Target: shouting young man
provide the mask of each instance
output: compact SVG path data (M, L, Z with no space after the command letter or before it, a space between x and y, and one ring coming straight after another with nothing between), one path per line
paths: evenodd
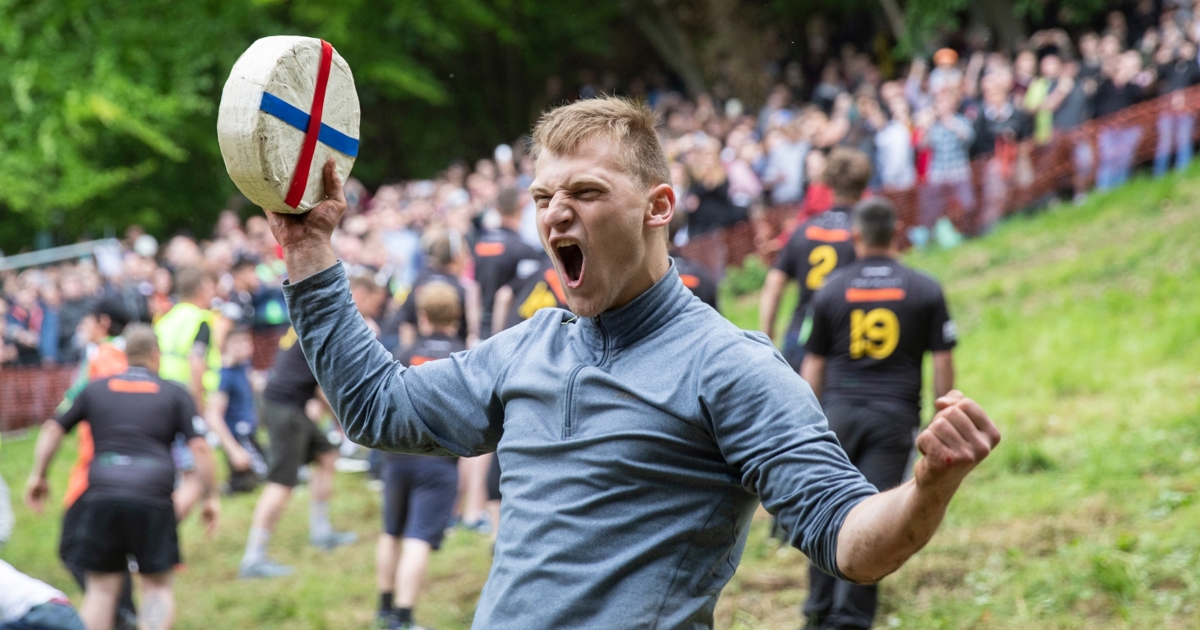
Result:
M324 171L328 200L304 215L269 214L272 230L283 248L291 284L284 289L303 351L350 438L367 446L405 452L469 456L496 450L501 463L503 502L494 562L476 612L476 628L711 627L717 595L735 571L758 502L775 514L795 545L823 570L841 579L871 583L894 571L932 537L961 481L997 444L1001 436L980 406L956 392L939 399L937 416L917 441L926 458L918 463L914 481L879 494L850 463L829 429L813 393L763 335L739 330L688 292L668 258L666 232L677 203L651 109L622 99L599 97L548 111L533 132L536 178L531 186L542 244L551 254L572 313L551 308L463 353L407 369L395 363L358 316L329 239L346 206L331 162Z

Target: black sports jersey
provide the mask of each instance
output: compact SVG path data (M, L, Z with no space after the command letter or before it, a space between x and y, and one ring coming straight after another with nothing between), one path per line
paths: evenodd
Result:
M130 367L125 373L92 382L81 392L72 406L56 420L67 432L83 420L90 424L95 454L88 471L88 497L131 500L170 506L175 479L175 469L170 447L179 433L189 440L197 436L193 423L196 412L191 396L179 384L164 380L144 367Z
M798 330L805 317L808 306L815 293L822 287L832 272L854 261L855 254L851 236L851 225L850 208L837 206L828 211L812 218L797 228L781 251L774 266L799 282L799 298L790 326L790 330Z
M474 246L475 278L479 285L482 311L481 316L481 337L485 338L490 335L495 292L516 277L518 264L523 260L537 258L539 251L524 242L517 233L505 228L500 229L487 231Z
M827 358L823 403L838 399L862 399L896 401L919 409L923 358L926 351L939 351L952 349L956 342L956 328L949 316L941 288L931 277L906 267L891 258L871 257L854 263L835 274L813 300L811 311L812 330L806 345L807 351Z
M715 309L718 308L717 296L718 288L716 283L703 266L681 256L672 256L681 280L686 287L702 301Z
M532 317L535 312L543 308L567 308L566 298L560 280L550 257L543 252L540 256L540 262L537 267L530 266L529 270L519 269L517 276L507 285L513 290L513 300L505 320L505 329L510 328Z
M457 338L441 334L431 334L433 335L419 337L417 341L410 347L402 351L397 351L394 355L405 367L414 367L433 360L448 358L452 353L466 350L466 346Z
M264 398L273 402L303 409L309 399L314 397L318 383L307 362L293 329L289 328L288 332L281 338L272 371L263 393Z
M455 276L426 268L419 273L413 284L412 288L399 312L399 323L410 323L413 327L417 326L416 294L421 287L436 282L443 282L453 287L459 295L460 316L459 333L459 338L465 341L468 331L466 316L466 290Z

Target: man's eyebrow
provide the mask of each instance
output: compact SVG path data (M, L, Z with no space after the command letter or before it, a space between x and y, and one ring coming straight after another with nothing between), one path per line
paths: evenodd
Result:
M607 192L612 187L602 179L589 176L582 176L571 180L558 188L571 191L575 191L586 188L597 188ZM552 189L548 186L535 182L529 186L528 190L531 195L536 196L540 194L547 195L552 195Z

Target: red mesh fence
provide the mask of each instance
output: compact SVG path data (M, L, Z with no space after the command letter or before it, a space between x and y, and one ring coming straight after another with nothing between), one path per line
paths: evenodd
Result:
M927 185L882 193L893 202L904 229L899 236L903 245L909 245L903 232L913 226L930 224L944 214L961 233L976 234L1001 217L1019 211L1060 192L1090 188L1105 172L1139 165L1154 157L1160 140L1159 129L1160 118L1182 114L1195 117L1200 110L1200 85L1176 93L1165 95L1087 122L1068 131L1057 131L1045 145L1023 140L1014 150L979 156L972 161L972 177L965 187L971 195L958 195L959 191ZM757 253L769 258L774 252L769 243L794 224L797 206L769 208L746 222L695 238L683 247L683 254L703 264L720 277L727 265L738 265L748 255ZM1200 125L1193 125L1187 142L1196 143ZM965 196L970 203L964 204L960 198Z
M63 400L63 396L76 377L77 366L57 366L53 367L10 367L0 368L0 432L24 428L54 416L56 406ZM285 330L268 330L253 332L254 351L252 361L254 369L267 369L272 365L280 339Z
M1057 132L1049 142L1039 146L1028 140L1003 155L984 155L973 160L969 204L962 204L956 194L942 194L928 186L884 193L895 205L899 219L906 228L928 223L945 214L962 233L975 234L999 217L1010 214L1052 195L1075 186L1088 186L1113 163L1133 166L1154 157L1159 139L1158 126L1161 115L1180 113L1195 116L1200 109L1200 85L1175 94L1163 96L1086 123L1066 132ZM772 255L771 241L787 230L798 212L797 206L770 207L747 221L692 239L683 249L683 254L709 267L719 277L728 265L739 265L749 254ZM0 369L0 431L22 428L51 417L74 376L74 367ZM254 332L254 367L260 370L271 367L283 331ZM1200 126L1193 126L1189 142L1195 143Z

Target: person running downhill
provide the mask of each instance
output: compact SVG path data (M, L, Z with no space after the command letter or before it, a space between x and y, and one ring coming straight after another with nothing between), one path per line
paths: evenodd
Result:
M86 570L86 583L81 615L89 630L112 629L130 555L137 561L142 593L139 626L145 629L170 629L174 620L173 570L180 562L176 515L172 497L176 474L170 446L180 434L191 451L204 496L215 496L214 460L207 442L196 434L192 421L196 411L191 397L181 386L157 377L160 355L156 336L148 325L130 325L125 332L125 353L130 368L119 375L95 381L82 391L65 413L43 425L35 447L34 461L25 493L26 503L40 515L49 493L47 471L65 433L86 419L91 426L95 455L89 468L89 487L80 500L79 530L66 562ZM219 503L205 500L202 515L211 536L219 519Z
M458 491L457 458L387 453L385 457L381 476L384 482L383 505L384 532L379 537L376 556L376 571L380 600L376 626L386 630L422 630L413 623L413 612L431 552L439 548L452 513ZM414 346L397 354L399 364L409 367L447 358L453 353L467 349L457 336L461 308L456 290L448 284L435 282L423 286L415 296L418 315L419 336Z
M764 284L760 298L759 329L773 339L777 313L786 284L793 279L799 282L798 301L783 344L783 355L791 366L798 371L804 355L804 345L807 332L802 327L811 299L833 271L853 261L855 254L850 238L850 208L860 200L871 177L871 162L867 155L855 149L837 148L830 153L825 174L834 191L834 206L827 211L810 219L795 230L779 255Z
M952 352L957 334L938 282L895 261L893 243L897 225L894 211L887 199L877 198L862 202L854 209L853 239L859 260L837 272L814 297L810 315L811 331L801 373L821 401L828 422L851 461L875 487L884 491L900 485L908 467L920 421L920 399L924 353L933 352L935 398L940 400L952 393L954 381ZM877 587L840 580L814 567L810 571L810 593L803 610L812 629L870 629L876 609Z
M914 481L880 494L847 460L810 390L762 334L741 331L687 291L668 256L665 232L677 205L652 109L620 98L600 97L547 111L533 132L535 178L531 186L542 244L551 254L571 312L542 308L531 319L451 358L404 369L372 336L348 298L348 282L329 240L347 206L331 160L324 167L325 201L302 216L267 213L271 228L282 247L290 279L284 289L299 342L350 439L370 447L417 454L472 455L496 450L501 461L503 501L494 561L475 614L475 629L631 627L710 628L718 595L735 570L760 501L790 532L789 540L821 568L840 578L869 584L894 571L931 539L962 479L999 443L1000 434L980 406L956 391L939 400L937 417L917 441L927 457L918 462Z

